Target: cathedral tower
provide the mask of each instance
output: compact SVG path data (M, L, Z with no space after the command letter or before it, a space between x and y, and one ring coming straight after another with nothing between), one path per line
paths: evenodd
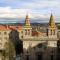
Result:
M25 20L25 25L26 27L30 27L30 23L29 16L27 14Z
M57 38L57 29L54 19L53 15L51 13L49 24L48 25L47 34L49 38Z
M32 29L30 23L29 17L30 16L26 15L25 21L23 29L23 34L24 36L22 37L27 38L31 37L32 33Z

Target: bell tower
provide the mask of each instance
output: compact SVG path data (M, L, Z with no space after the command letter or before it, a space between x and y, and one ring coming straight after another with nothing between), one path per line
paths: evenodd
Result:
M50 38L57 38L57 29L54 19L53 15L51 14L49 23L48 24L47 32L47 36Z
M30 22L28 14L27 16L26 14L25 23L26 28L27 26L30 27Z
M25 21L23 29L24 34L23 32L23 34L24 36L22 37L27 38L28 38L32 36L32 29L30 24L30 20L28 15L26 15Z

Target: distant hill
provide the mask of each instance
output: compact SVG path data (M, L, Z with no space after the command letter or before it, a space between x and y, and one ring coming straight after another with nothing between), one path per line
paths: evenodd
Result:
M22 24L23 25L25 23L0 23L1 26L1 24L10 25L15 25L16 24L17 25ZM42 24L49 24L47 23L39 23L35 22L30 24L39 24L37 25ZM59 25L60 25L60 23L55 23Z

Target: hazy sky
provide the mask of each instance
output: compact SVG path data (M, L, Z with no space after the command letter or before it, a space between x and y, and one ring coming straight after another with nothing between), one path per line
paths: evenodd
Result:
M52 12L57 22L58 20L59 22L60 16L60 0L1 0L0 3L0 18L4 18L2 19L9 18L7 20L14 18L14 19L17 18L17 19L20 18L18 19L25 17L25 16L28 12L30 18L35 19L45 20L43 19L47 20L46 19L48 20L50 16L51 12ZM15 21L17 21L16 19Z

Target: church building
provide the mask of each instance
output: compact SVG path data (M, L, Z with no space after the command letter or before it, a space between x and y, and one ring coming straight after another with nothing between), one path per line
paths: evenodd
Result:
M31 29L30 20L29 20L28 15L26 16L26 19L25 19L25 25L24 24L23 31L24 31L24 33L26 33L26 34L24 34L25 35L25 38L22 38L22 41L23 41L23 54L21 55L21 60L57 60L57 57L56 56L57 56L57 41L58 41L57 34L58 31L57 31L57 28L54 20L53 14L51 14L51 16L50 16L50 21L49 20L48 27L46 29L47 32L45 34L43 33L41 35L39 35L40 32L36 30L37 34L40 36L32 36L33 33L32 33L32 28ZM28 30L28 29L30 29ZM28 32L29 31L29 32ZM29 34L30 33L30 34Z
M57 58L56 54L57 56L57 43L58 39L57 34L58 30L57 32L57 27L54 20L53 14L51 14L50 19L48 25L48 27L46 27L46 31L48 31L44 33L42 32L37 31L39 30L34 31L34 29L32 32L32 28L30 22L29 16L27 14L26 16L24 24L24 26L12 26L8 25L10 26L6 25L0 25L0 60L14 60L10 58L16 57L16 54L14 45L11 41L10 39L10 35L11 31L15 31L14 30L18 32L18 34L16 35L15 33L11 34L13 35L13 40L12 38L13 42L15 38L17 40L19 38L20 41L21 39L23 48L23 53L20 54L20 59L23 60L57 60L56 56ZM14 37L18 35L19 35L18 38ZM14 42L15 43L18 41Z

